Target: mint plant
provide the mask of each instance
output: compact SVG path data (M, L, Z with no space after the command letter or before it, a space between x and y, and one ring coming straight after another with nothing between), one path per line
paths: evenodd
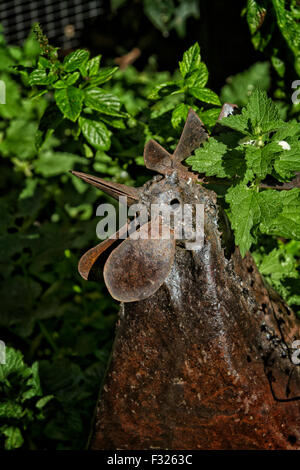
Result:
M183 55L182 61L179 62L180 77L178 79L162 83L154 88L150 94L149 99L157 100L164 97L165 106L168 111L172 110L171 122L174 128L178 129L186 119L190 106L198 113L206 126L210 127L214 125L219 113L221 103L219 97L213 91L206 87L209 75L206 65L201 61L200 48L198 43L194 43ZM173 97L178 99L172 100Z
M107 92L100 86L109 80L117 70L117 67L100 67L101 55L90 59L88 50L80 49L72 52L61 62L58 58L57 49L49 45L39 26L37 24L34 29L41 48L41 54L37 63L36 67L16 67L28 80L28 84L37 90L34 96L40 96L48 92L53 93L55 105L49 104L40 121L36 141L38 149L43 144L47 136L51 135L64 118L75 124L69 128L76 139L82 134L88 143L97 150L106 150L110 148L112 131L108 127L124 128L123 119L126 115L121 109L121 103L118 97Z

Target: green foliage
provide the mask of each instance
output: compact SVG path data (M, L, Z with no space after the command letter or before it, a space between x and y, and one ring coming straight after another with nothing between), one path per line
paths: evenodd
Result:
M75 124L70 126L70 131L77 140L81 133L92 146L96 149L108 150L111 144L111 133L107 126L106 115L122 120L126 115L120 111L121 103L118 97L107 92L99 86L110 80L118 67L99 68L101 56L90 59L88 50L79 49L66 56L63 62L58 59L57 54L52 51L45 39L38 25L36 25L35 30L43 55L39 59L35 67L30 68L16 67L20 74L27 80L30 86L36 87L36 94L51 93L56 107L50 102L43 115L38 130L38 136L36 143L40 148L43 144L45 139L61 122L62 118L66 118ZM92 113L93 127L97 128L96 136L91 130L89 118ZM52 122L51 130L45 131L48 121Z
M52 395L42 396L39 374L39 367L37 362L34 362L31 367L27 366L24 362L22 353L12 348L6 348L6 363L0 365L0 392L1 396L0 411L1 424L0 427L0 441L4 441L4 449L9 450L22 447L27 430L35 420L41 420L45 419L43 409L52 398Z
M300 15L299 3L295 0L288 2L281 0L248 0L245 12L251 35L253 44L255 48L261 51L266 50L271 58L272 64L280 77L284 77L286 70L285 64L287 52L290 51L293 57L293 63L296 73L300 76L300 25L299 21ZM279 32L280 41L276 42L272 39L278 37Z
M260 271L277 292L282 296L290 306L299 311L300 301L300 242L294 240L287 243L278 240L275 247L273 249L269 250L262 246L253 253L256 262Z
M300 190L296 188L290 191L260 190L260 184L269 174L280 181L289 181L299 169L300 135L300 128L298 123L291 122L285 123L280 118L278 109L264 91L256 89L251 95L247 104L240 113L224 118L220 121L221 125L232 130L211 138L200 148L196 150L194 155L188 158L187 162L195 170L208 176L213 176L229 180L229 186L226 196L226 201L229 205L229 213L236 240L243 256L257 238L257 233L262 233L291 239L300 240Z
M213 109L210 105L218 106L221 104L218 96L213 91L206 87L208 79L208 71L206 65L201 61L200 48L197 42L183 54L183 58L179 65L181 78L163 83L155 86L148 98L156 100L161 98L164 111L172 111L171 123L175 129L179 128L183 123L187 116L188 110L191 106L197 112L207 127L211 128L216 122L220 109L215 107Z
M34 448L81 449L86 445L99 386L104 374L111 347L118 306L108 295L103 283L84 282L77 273L78 258L89 248L98 243L95 233L95 210L98 204L108 199L94 188L71 176L68 170L73 169L96 174L123 183L140 185L152 175L143 166L143 150L146 142L153 137L170 152L174 151L190 106L197 112L210 131L214 127L220 110L220 98L207 85L209 72L201 59L199 44L195 44L187 50L174 73L157 71L152 59L141 73L132 66L120 71L109 62L102 64L100 55L93 57L84 49L73 51L63 59L36 25L36 40L32 34L22 47L8 46L0 34L0 79L6 81L7 105L0 105L0 150L2 158L0 181L3 196L0 202L1 300L1 339L17 349L9 349L9 368L15 362L19 364L16 375L12 373L5 383L5 394L0 406L5 417L1 430L1 446ZM246 72L231 79L223 89L222 98L246 106L241 113L222 120L222 131L212 137L189 158L188 163L195 171L204 174L229 213L237 241L243 254L255 243L257 263L269 281L295 308L299 303L299 242L277 242L277 237L299 240L299 190L281 191L260 189L260 184L267 176L279 181L289 181L299 169L299 124L294 120L284 123L284 114L262 91L253 91L258 83L267 90L270 81L267 64L256 64ZM25 365L19 349L23 351L29 367ZM273 242L269 250L265 239ZM222 194L217 188L226 186ZM286 276L282 266L287 266Z

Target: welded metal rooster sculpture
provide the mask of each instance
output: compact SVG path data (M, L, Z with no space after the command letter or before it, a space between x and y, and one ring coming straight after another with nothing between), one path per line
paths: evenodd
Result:
M171 155L152 139L146 144L144 155L146 167L160 173L141 188L131 188L77 172L72 173L115 197L126 195L129 204L138 202L148 206L155 203L204 204L204 246L195 250L187 250L185 246L189 239L176 240L172 237L167 240L119 239L124 230L132 230L130 223L118 232L116 238L109 238L87 252L79 261L79 273L86 280L104 263L104 280L112 296L122 302L113 351L98 407L91 447L97 449L300 449L300 365L292 359L294 341L300 338L300 322L291 310L270 287L266 285L249 253L242 260L238 248L234 247L229 226L222 209L218 207L216 194L199 183L197 176L181 163L209 137L196 113L191 109L175 152ZM233 112L233 105L225 104L222 109L221 118Z

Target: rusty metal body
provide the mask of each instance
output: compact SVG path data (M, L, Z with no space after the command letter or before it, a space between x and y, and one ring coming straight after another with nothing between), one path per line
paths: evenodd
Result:
M121 306L116 338L108 373L98 406L95 430L91 445L95 449L300 449L300 367L292 363L290 358L291 342L300 336L299 321L274 292L268 291L250 255L242 260L237 248L228 260L225 256L217 223L217 208L214 195L197 185L193 188L200 198L206 198L205 246L200 251L188 251L177 245L174 263L170 273L161 287L153 296L138 302L126 303Z
M300 449L300 365L293 364L291 357L293 340L300 339L300 322L275 292L265 285L250 254L242 259L237 248L232 246L222 210L218 207L215 193L204 188L180 162L207 136L191 112L192 127L186 124L183 135L173 156L152 141L145 147L145 161L147 166L161 173L165 177L155 177L136 192L139 203L149 204L177 199L182 203L203 203L205 208L205 242L203 248L192 251L185 250L184 239L164 250L166 254L161 276L157 271L154 277L156 290L146 297L140 294L145 286L143 281L137 282L139 275L151 272L151 263L144 269L140 262L133 268L128 267L130 257L139 252L123 242L109 255L106 268L111 279L106 281L109 289L115 283L114 276L117 272L121 291L115 297L125 301L121 305L116 337L107 374L98 405L91 449ZM94 252L86 257L84 274L88 276L89 270L97 257ZM102 256L101 243L95 251ZM155 249L151 248L153 256L156 264ZM122 265L122 252L126 259ZM120 250L119 256L113 255Z

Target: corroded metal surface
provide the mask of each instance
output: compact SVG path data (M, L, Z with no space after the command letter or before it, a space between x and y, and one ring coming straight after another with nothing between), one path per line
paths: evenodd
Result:
M172 174L176 170L179 177L186 180L191 179L197 179L197 175L187 170L189 169L180 163L185 159L206 140L208 136L201 121L195 112L190 108L188 115L183 131L177 146L173 155L170 154L154 140L150 140L145 146L144 155L145 164L147 168L153 170L166 176Z
M86 182L105 192L112 197L116 199L120 196L127 196L128 203L129 205L137 202L139 197L139 192L138 188L131 187L118 183L112 183L102 179L102 178L95 176L76 171L71 171L71 173Z
M250 255L242 261L238 249L226 259L217 223L218 218L214 195L196 185L193 191L206 201L205 245L201 251L188 251L177 245L173 267L165 282L154 295L142 301L122 305L111 361L98 406L95 430L91 444L94 449L300 449L300 367L292 363L290 357L292 339L300 337L299 322L283 302L267 289Z
M238 249L234 248L226 217L218 206L215 193L204 188L181 162L206 136L200 121L190 112L182 137L173 156L152 140L145 149L146 166L163 174L155 177L138 190L138 201L149 207L154 203L203 203L205 208L205 238L203 248L187 252L183 239L177 241L173 263L173 253L166 251L166 259L162 266L169 266L164 273L156 272L152 281L159 280L150 296L141 300L121 304L116 337L106 378L98 405L94 433L90 445L95 449L300 449L300 366L292 362L293 341L300 338L300 322L275 292L266 285L249 253L243 260ZM114 259L113 265L107 268L111 283L123 293L135 287L141 265L135 261L135 279L126 278L126 267L138 254L127 241L121 243L107 259ZM143 274L137 284L138 292L142 292L148 279ZM221 114L233 112L234 106L224 104ZM142 264L147 262L147 253L139 253ZM150 249L154 259L158 245Z
M130 302L144 299L150 296L159 289L169 273L174 262L175 246L175 241L173 238L162 240L154 239L150 238L150 235L155 237L155 233L151 234L151 222L142 226L138 233L145 231L150 239L127 239L116 248L110 255L104 267L104 277L106 285L111 295L116 299L123 302ZM159 223L157 227L159 232Z

